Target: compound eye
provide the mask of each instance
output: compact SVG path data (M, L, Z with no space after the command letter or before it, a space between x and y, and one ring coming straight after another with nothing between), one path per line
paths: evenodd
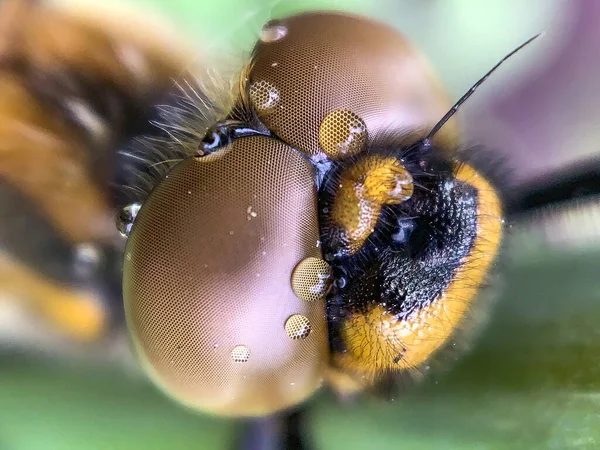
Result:
M366 18L335 12L310 12L270 22L263 28L260 42L256 45L248 76L248 97L260 118L269 129L285 142L310 155L323 154L334 160L342 160L364 152L368 141L383 137L391 130L417 130L432 128L452 105L432 70L419 52L411 46L407 39L392 28ZM457 129L450 122L435 137L443 142L455 142Z
M128 239L124 269L124 296L128 325L142 362L153 380L170 396L187 406L210 413L232 416L264 415L301 402L319 387L328 356L327 333L324 298L328 281L328 267L323 261L318 245L317 200L313 169L308 162L289 146L267 137L248 137L237 140L223 150L207 157L187 159L173 169L166 179L157 186L138 214Z

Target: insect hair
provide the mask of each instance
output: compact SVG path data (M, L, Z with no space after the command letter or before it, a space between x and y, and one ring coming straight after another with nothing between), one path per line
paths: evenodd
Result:
M205 70L195 73L190 72L174 81L172 88L161 101L153 107L142 125L143 129L118 150L120 172L117 177L115 185L120 206L135 202L143 202L154 188L177 163L189 157L202 155L201 143L209 128L237 108L245 108L234 103L242 84L243 73L227 76L216 70Z

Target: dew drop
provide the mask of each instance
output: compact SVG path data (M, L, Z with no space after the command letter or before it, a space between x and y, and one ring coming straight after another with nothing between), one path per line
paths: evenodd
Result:
M300 314L294 314L287 319L285 325L285 330L289 337L295 340L298 339L304 339L308 337L311 331L311 325L309 320L307 317Z
M269 43L278 41L284 38L287 34L288 30L286 26L278 24L266 24L262 29L260 38L262 42Z
M267 81L262 80L253 83L250 87L249 92L250 100L259 112L269 112L274 110L280 101L280 94L278 89L271 83Z
M250 350L246 345L239 345L235 347L234 347L231 353L232 360L237 363L243 363L248 361L249 360Z
M136 202L128 205L123 208L119 213L117 217L116 224L118 230L122 236L126 237L130 234L133 224L138 213L141 207L141 203Z
M323 120L319 128L319 142L322 149L327 156L333 159L339 159L357 154L365 148L367 140L367 128L365 122L357 115L351 111L347 110L335 110L328 114Z
M328 263L320 258L310 257L304 259L297 264L292 273L291 281L293 290L296 296L302 300L311 302L323 299L327 293L331 285L331 269Z

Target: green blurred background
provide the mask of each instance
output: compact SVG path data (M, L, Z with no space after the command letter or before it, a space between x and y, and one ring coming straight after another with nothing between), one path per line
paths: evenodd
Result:
M471 353L453 368L388 404L366 401L350 407L336 403L326 392L310 403L310 427L318 449L558 449L595 449L600 447L600 250L596 241L584 245L552 246L537 226L514 227L503 266L503 292L492 312L490 322ZM0 450L87 450L229 449L237 423L188 413L166 399L142 378L121 366L61 359L50 363L16 353L2 360L0 371ZM570 17L564 1L394 0L301 0L272 2L257 0L128 0L141 11L152 9L172 22L191 39L218 51L242 55L250 49L263 23L270 17L311 8L333 8L359 12L390 22L409 35L431 59L453 96L458 96L506 52L537 31L567 24ZM490 95L502 96L535 61L543 61L545 53L538 51L535 57L517 59L473 100L472 111L481 111Z

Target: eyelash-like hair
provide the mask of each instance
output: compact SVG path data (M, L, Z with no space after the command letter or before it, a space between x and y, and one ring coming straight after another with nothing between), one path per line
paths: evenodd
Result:
M195 155L202 156L200 145L209 127L240 107L233 104L240 86L238 75L228 78L213 72L207 72L203 78L190 74L173 81L172 89L163 100L155 105L146 119L144 127L135 134L117 153L119 172L115 177L114 188L117 206L121 207L134 202L143 202L149 195L152 190L168 173L175 165L184 159Z
M243 58L235 57L217 62L222 71L203 69L196 73L188 72L173 82L172 88L161 101L156 103L145 117L141 125L120 148L117 153L119 171L116 175L113 184L113 192L117 207L121 208L135 202L143 202L176 164L189 157L204 155L201 146L209 128L221 120L228 118L251 124L258 120L248 95L247 75L253 66L251 61L241 69L234 69Z

